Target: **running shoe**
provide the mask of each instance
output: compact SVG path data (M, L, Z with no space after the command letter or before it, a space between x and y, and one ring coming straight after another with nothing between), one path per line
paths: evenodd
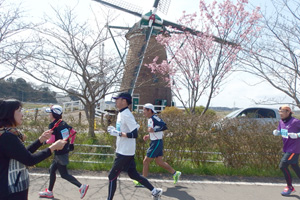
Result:
M283 192L281 192L281 195L284 196L289 196L292 192L296 192L295 191L294 187L290 186L292 187L288 187L288 186L284 188Z
M83 199L89 187L89 185L83 184L82 184L79 190L81 199Z
M144 185L143 185L139 182L135 180L133 181L135 185L135 187L144 187Z
M49 191L46 187L45 191L41 192L39 192L39 196L45 198L54 198L53 193L52 191Z
M154 191L152 191L153 200L161 200L161 198L163 191L161 188L155 188Z
M174 184L176 184L177 183L181 175L181 172L180 171L176 171L174 175L173 174Z

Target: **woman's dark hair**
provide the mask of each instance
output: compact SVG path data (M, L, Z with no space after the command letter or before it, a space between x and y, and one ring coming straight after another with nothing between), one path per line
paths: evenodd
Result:
M57 120L62 119L62 115L59 115L51 111L53 117Z
M17 125L14 117L14 112L21 107L22 107L22 103L18 100L14 99L8 99L6 100L0 99L0 127L9 127Z

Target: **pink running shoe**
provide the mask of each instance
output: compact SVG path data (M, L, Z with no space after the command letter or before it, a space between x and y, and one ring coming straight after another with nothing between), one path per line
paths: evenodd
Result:
M290 187L288 186L284 188L283 192L281 192L281 195L284 196L288 196L293 192L295 192L295 190L293 186Z
M87 191L89 187L89 185L83 184L82 184L79 190L81 197L82 200L86 194Z
M39 192L39 196L45 198L54 198L53 193L52 191L49 191L46 187L45 191L41 192Z

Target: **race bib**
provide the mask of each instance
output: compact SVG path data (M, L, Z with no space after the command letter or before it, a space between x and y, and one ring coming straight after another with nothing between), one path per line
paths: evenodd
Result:
M288 130L286 129L281 129L280 132L282 137L284 138L288 138Z
M62 139L67 139L69 136L69 131L66 127L65 129L61 130L61 133Z

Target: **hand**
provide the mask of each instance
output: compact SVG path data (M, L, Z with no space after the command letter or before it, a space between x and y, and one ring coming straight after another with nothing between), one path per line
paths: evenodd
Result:
M110 135L115 136L119 136L120 132L121 131L115 130L117 129L113 126L108 126L107 131L108 131Z
M108 126L107 128L107 132L111 133L110 132L116 129L115 128L114 126L113 126Z
M53 132L53 130L48 130L44 132L39 138L40 143L43 143L49 139L50 139L51 135Z
M119 136L119 135L121 132L115 129L113 130L112 130L108 133L112 136Z
M73 151L74 149L74 144L69 144L69 151Z
M279 136L281 134L279 130L274 130L273 133L274 136Z
M149 135L145 135L143 138L144 141L146 141L151 137Z
M298 134L296 133L288 133L288 136L292 139L297 139L298 138Z
M54 150L59 150L63 149L64 145L68 142L66 141L61 139L59 140L58 140L49 147L52 153Z

